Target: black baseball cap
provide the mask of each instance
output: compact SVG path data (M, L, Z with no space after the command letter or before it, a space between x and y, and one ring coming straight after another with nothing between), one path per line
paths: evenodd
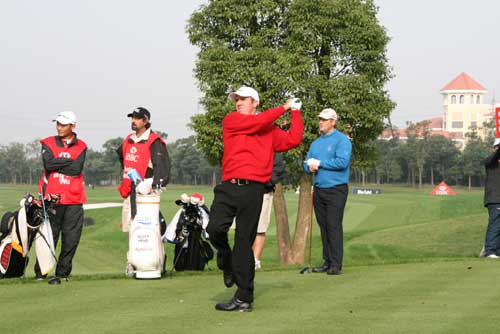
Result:
M137 108L133 110L133 112L128 114L127 117L143 118L147 118L149 120L151 119L151 115L149 111L145 108L141 107L137 107Z

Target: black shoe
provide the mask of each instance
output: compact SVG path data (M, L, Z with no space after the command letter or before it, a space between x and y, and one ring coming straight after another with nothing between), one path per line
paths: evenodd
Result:
M53 285L60 285L61 283L61 281L68 281L68 278L63 278L55 277L51 279L48 282L48 284Z
M235 281L233 273L230 271L228 271L224 270L223 275L224 285L228 288L232 287L235 283Z
M227 303L219 303L215 305L215 309L217 310L224 311L231 311L248 312L252 311L252 304L247 302L242 301L234 297Z
M61 279L59 277L55 277L51 279L48 282L48 284L53 285L57 285L61 284Z
M325 272L329 275L339 275L341 274L341 270L337 267L336 266L333 266L329 267L327 271Z
M315 273L323 273L328 271L326 270L328 270L330 266L327 264L323 264L322 266L316 267L311 270Z

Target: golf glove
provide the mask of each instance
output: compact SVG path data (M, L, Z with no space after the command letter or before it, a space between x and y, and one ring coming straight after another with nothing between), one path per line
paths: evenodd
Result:
M309 158L306 162L310 167L310 165L319 166L320 164L320 160L313 158Z
M131 189L132 181L128 178L123 178L121 183L118 189L120 194L122 198L127 198L129 195L131 191Z
M302 103L300 99L298 98L293 98L293 100L291 104L291 109L294 110L300 110L302 105Z

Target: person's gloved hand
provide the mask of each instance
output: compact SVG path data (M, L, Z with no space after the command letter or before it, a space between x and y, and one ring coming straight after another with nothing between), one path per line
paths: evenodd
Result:
M298 98L293 98L293 100L291 104L291 109L294 110L300 110L302 105L302 103L300 99Z
M127 198L129 195L131 191L132 181L128 178L123 178L121 183L119 187L118 186L118 190L122 198Z

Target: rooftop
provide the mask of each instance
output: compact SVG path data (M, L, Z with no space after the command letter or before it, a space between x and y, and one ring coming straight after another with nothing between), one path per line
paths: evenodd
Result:
M471 77L466 73L462 72L455 78L441 89L441 91L456 90L474 90L487 91L487 89Z

